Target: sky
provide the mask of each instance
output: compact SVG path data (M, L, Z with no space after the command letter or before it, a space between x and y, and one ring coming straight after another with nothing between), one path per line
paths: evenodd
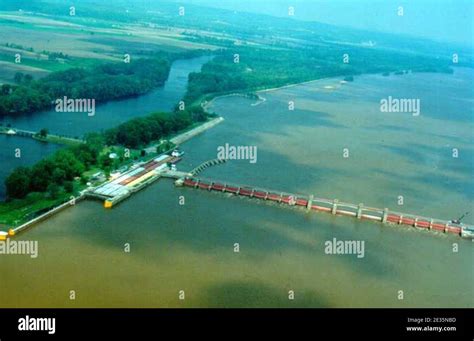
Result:
M295 13L294 18L299 20L316 21L335 25L376 31L410 35L445 42L459 43L472 47L474 32L473 20L474 16L474 0L357 0L177 0L183 3L189 3L233 10L266 14L274 16L286 17L290 6L294 7ZM399 6L403 7L403 16L398 15Z

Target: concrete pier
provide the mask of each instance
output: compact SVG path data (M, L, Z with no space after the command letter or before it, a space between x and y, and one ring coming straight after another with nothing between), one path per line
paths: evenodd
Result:
M334 199L333 201L331 213L334 215L337 213L337 209L338 199Z
M307 209L310 210L312 206L312 204L314 197L313 195L310 195L308 201L307 205Z
M363 205L361 202L358 206L357 211L357 216L355 216L359 219L361 219L362 215Z
M382 221L383 223L387 223L388 212L388 208L384 208L383 212Z
M217 118L211 120L197 127L170 139L171 142L177 145L181 144L187 141L197 135L202 133L211 128L222 122L225 119L221 117L217 117Z

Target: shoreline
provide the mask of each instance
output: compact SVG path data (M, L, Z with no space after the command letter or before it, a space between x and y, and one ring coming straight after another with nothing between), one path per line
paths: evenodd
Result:
M266 101L266 98L262 97L259 93L264 93L276 91L294 87L313 83L326 80L336 80L342 76L338 76L334 77L330 77L315 79L298 83L289 84L278 87L269 88L258 90L250 91L252 90L242 90L242 92L234 92L226 94L219 95L214 97L208 101L201 104L204 110L209 113L208 109L213 103L216 100L228 97L243 97L251 99L249 95L249 91L257 96L257 102L253 103L252 106L256 106ZM341 79L338 81L338 85L350 83ZM324 90L334 90L337 88L330 88ZM362 74L365 75L375 75L373 74Z
M168 140L172 143L176 145L179 145L208 130L212 128L225 120L220 116L205 122L191 129L175 136Z
M289 84L284 86L258 90L252 93L244 92L234 92L214 97L208 101L201 103L202 108L209 114L209 110L215 100L228 97L244 97L250 99L254 99L250 94L257 96L257 101L250 105L254 106L258 105L266 101L266 98L260 96L260 93L265 93L290 88L302 85L312 84L318 82L332 80L336 81L340 84L342 84L343 80L339 79L341 77L329 77L327 78L323 78L307 81L300 83ZM191 129L178 134L170 138L169 141L177 145L183 144L194 137L212 128L225 120L222 116L218 116L191 128ZM48 215L53 211L63 204L60 204L42 215ZM28 225L37 218L22 223L18 226ZM8 229L8 225L0 226L0 230ZM13 229L19 228L18 227L10 227ZM367 75L375 75L373 74L364 74Z
M6 231L4 232L12 231L12 236L27 229L32 225L36 224L36 223L48 218L53 215L60 212L64 209L75 205L77 201L81 201L85 199L83 191L81 191L78 197L74 197L74 204L70 204L71 200L68 200L52 208L39 216L27 221L20 221L20 224L16 226L9 226L5 224L0 225L0 231ZM220 123L224 121L224 118L219 116L205 122L191 129L178 134L170 139L168 140L173 143L177 146L214 127ZM155 155L152 159L156 157Z

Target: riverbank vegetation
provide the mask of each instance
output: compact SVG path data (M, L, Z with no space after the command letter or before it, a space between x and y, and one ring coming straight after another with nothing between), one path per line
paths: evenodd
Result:
M7 229L18 225L24 222L28 221L70 199L71 194L63 192L58 194L56 198L50 198L46 197L41 193L31 193L25 198L20 200L18 199L0 203L0 228L3 224Z
M201 107L194 107L189 109L173 113L153 113L145 117L134 119L102 133L96 133L88 134L85 143L71 146L61 149L51 156L40 161L31 167L20 167L14 170L5 181L8 199L22 199L32 192L41 192L53 198L59 187L68 192L73 189L69 183L80 179L84 184L88 179L80 178L84 173L93 168L98 168L108 173L115 168L119 167L125 158L137 159L138 155L132 153L124 158L125 153L123 148L118 152L120 148L115 146L120 146L140 151L140 156L144 156L143 147L185 130L195 124L207 121L207 115ZM118 154L117 161L109 157L111 153ZM159 153L162 150L154 150Z
M15 77L18 85L12 85L6 84L2 85L0 93L0 115L15 115L37 111L51 107L56 99L61 99L65 96L71 98L95 99L96 102L100 102L143 94L164 83L169 73L172 57L168 55L162 55L131 63L105 63L89 68L74 68L64 71L55 72L39 80L35 80L19 72Z
M215 58L203 66L201 73L190 73L186 100L189 104L198 101L207 100L218 95L239 91L245 92L277 87L330 77L340 77L354 80L354 76L360 74L392 72L402 74L408 70L412 72L452 72L448 60L442 61L428 57L418 59L406 54L393 52L387 53L383 51L357 47L346 47L338 46L298 49L240 46L224 50Z
M145 117L136 118L122 124L115 128L110 129L105 132L105 140L108 145L114 145L119 144L131 148L135 148L149 144L150 142L159 140L167 136L174 134L187 128L194 123L203 122L207 120L207 115L201 106L192 106L186 110L178 110L173 113L154 113Z
M19 167L12 172L5 182L8 198L13 199L21 199L27 196L29 193L36 192L46 193L50 198L55 199L62 188L66 192L72 193L73 187L71 183L84 172L97 164L100 151L99 146L96 149L93 144L87 143L61 149L51 156L40 161L31 167Z
M147 157L146 146L156 142L158 148L152 148L154 153L161 153L173 147L171 143L164 139L187 130L191 127L206 121L209 116L201 107L191 107L186 110L177 111L173 113L153 113L147 116L126 122L117 127L101 133L92 133L87 135L85 143L68 146L30 167L18 167L7 178L5 182L7 194L7 201L0 203L0 224L13 224L33 218L36 214L63 202L73 195L86 188L94 173L101 172L107 179L111 172L122 167L141 160ZM10 212L5 215L1 212Z

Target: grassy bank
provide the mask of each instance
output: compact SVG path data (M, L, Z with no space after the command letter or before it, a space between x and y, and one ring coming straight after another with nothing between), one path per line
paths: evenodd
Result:
M4 225L3 230L7 230L12 227L20 225L53 208L70 199L73 194L64 192L59 194L55 199L51 198L45 197L43 193L30 193L25 199L17 199L5 202L0 202L0 225ZM75 186L75 191L76 193L84 187L77 183Z

